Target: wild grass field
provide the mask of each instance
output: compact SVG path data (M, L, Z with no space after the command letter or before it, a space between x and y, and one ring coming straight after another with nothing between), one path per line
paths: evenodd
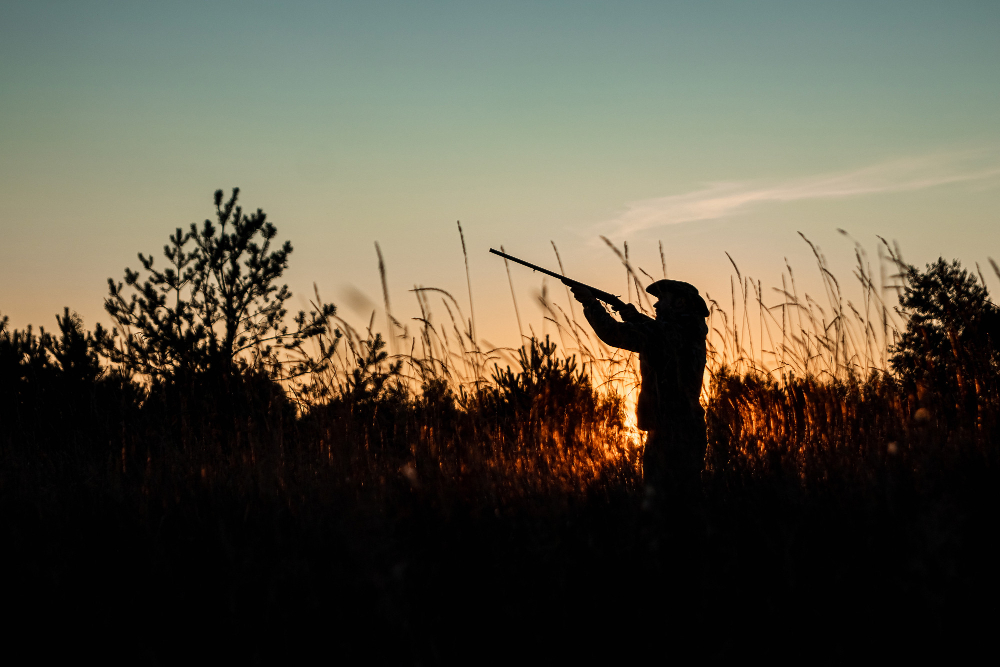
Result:
M906 265L897 249L884 242L874 266L858 244L853 301L814 246L823 296L800 295L790 266L782 286L764 286L733 267L732 294L710 301L710 356L703 393L709 433L701 502L693 515L653 519L641 469L643 434L632 425L638 361L599 342L579 313L542 296L555 335L543 340L525 331L520 345L485 350L457 296L433 287L414 291L423 316L413 325L397 322L385 296L385 327L358 331L315 293L310 312L288 315L280 279L291 252L262 213L248 214L218 192L215 221L171 235L163 260L140 255L142 269L110 282L106 305L116 329L88 331L69 309L57 318L58 331L0 328L0 523L8 576L9 641L30 643L35 654L97 654L112 660L161 664L211 659L258 664L301 659L427 664L508 660L728 660L744 656L820 661L960 655L985 645L996 620L995 515L999 505L998 311L989 299L982 274L943 260L921 269ZM651 310L642 289L653 277L632 269L626 248L614 249L634 282L637 307Z

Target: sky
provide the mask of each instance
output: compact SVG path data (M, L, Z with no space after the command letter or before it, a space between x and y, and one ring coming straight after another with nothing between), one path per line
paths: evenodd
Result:
M172 230L212 216L212 192L239 186L244 207L264 209L295 248L286 277L298 308L316 287L350 319L384 321L375 242L384 254L395 315L404 320L417 314L414 285L442 287L469 303L458 221L465 230L478 335L496 345L516 345L518 330L504 263L487 252L491 246L556 269L553 241L573 278L624 295L625 269L600 237L628 245L633 263L659 278L661 242L669 277L689 281L713 298L729 297L732 259L767 289L780 284L786 259L802 277L816 271L800 232L821 246L835 272L849 281L855 251L843 228L874 255L879 236L898 242L906 260L919 265L943 256L985 268L1000 248L1000 2L903 2L397 2L35 2L0 2L0 309L17 328L31 323L51 329L64 305L80 313L87 325L110 322L102 307L109 277L119 280L138 252L159 254ZM525 269L511 268L521 315L539 333L546 327L535 301L542 281Z

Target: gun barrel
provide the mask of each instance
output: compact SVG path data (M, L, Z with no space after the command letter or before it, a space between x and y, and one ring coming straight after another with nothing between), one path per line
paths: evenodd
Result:
M620 304L621 302L618 296L591 286L585 284L549 270L494 249L490 248L489 252L547 275L554 277L570 287L577 286L585 287L592 293L594 297L611 305Z
M490 248L489 252L502 257L506 259L525 266L534 270L556 278L562 281L565 277L552 271L541 267L494 249Z

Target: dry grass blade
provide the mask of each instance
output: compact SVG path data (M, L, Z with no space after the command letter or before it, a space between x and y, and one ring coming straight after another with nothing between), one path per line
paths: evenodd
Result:
M473 300L471 285L471 280L468 257L464 235L460 221L456 221L460 237L466 272L468 293L470 304L470 328L473 345L477 347L475 329L475 322Z
M561 275L566 276L565 271L558 250L554 241L550 241L551 244L557 259L557 263L559 267ZM575 311L573 305L575 300L570 293L569 287L564 285L565 286L567 298L571 313L573 318L575 318Z
M392 354L396 357L396 338L393 328L393 319L391 313L390 300L386 274L385 262L378 242L374 242L377 255L379 272L382 289L387 322L387 336Z
M522 323L517 302L516 293L513 284L509 263L506 257L503 258L510 288L519 332L519 340L522 346L525 340ZM505 252L504 246L500 245L501 252Z

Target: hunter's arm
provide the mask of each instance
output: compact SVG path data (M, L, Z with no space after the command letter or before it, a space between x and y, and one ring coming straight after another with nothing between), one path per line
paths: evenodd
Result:
M583 309L586 318L600 339L609 346L620 348L635 352L640 352L645 348L648 336L646 322L653 322L651 318L641 314L632 307L623 308L621 314L626 321L620 322L613 318L596 299L591 298L583 301Z

